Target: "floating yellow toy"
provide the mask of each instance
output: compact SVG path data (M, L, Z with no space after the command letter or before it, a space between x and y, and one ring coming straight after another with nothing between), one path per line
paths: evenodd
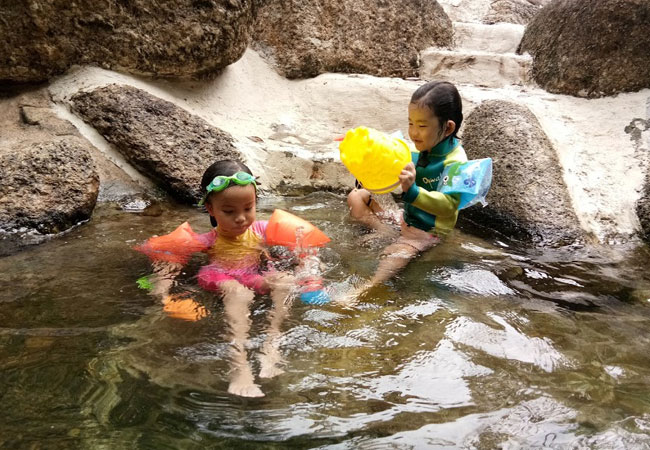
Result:
M341 159L345 166L368 191L379 194L390 192L399 186L399 175L402 170L411 160L410 149L405 141L397 137L366 127L359 127L348 131L339 146Z

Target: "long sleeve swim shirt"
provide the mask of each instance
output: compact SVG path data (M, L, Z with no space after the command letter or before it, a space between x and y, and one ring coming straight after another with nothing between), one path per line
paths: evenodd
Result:
M437 191L437 186L442 172L446 165L457 162L467 162L467 156L458 139L450 137L443 140L430 150L421 152L411 152L412 160L416 167L416 175L415 182L402 196L404 203L404 219L407 224L431 233L444 235L453 229L456 223L458 215L459 196L443 194Z

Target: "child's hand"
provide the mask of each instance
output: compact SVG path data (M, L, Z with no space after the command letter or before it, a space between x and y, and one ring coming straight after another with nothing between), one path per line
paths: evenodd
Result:
M399 176L399 180L401 185L402 190L405 194L408 191L415 181L416 173L415 165L410 161L402 170Z

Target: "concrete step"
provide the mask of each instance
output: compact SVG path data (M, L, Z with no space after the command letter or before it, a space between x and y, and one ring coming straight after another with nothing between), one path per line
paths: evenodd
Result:
M480 51L455 51L443 50L433 47L421 52L420 78L431 80L446 80L454 83L469 84L493 88L498 88L510 85L529 85L533 83L530 75L531 71L532 59L529 55L518 55L510 53L505 54Z
M457 22L453 22L454 32L455 50L472 50L497 53L515 53L525 29L524 25L504 23L489 25L477 23Z

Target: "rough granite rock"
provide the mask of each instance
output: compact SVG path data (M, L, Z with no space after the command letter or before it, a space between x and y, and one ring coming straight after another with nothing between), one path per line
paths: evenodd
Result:
M453 30L451 22L442 8L435 0L408 0L396 1L374 0L282 0L267 2L259 8L253 47L274 64L279 72L289 78L301 78L312 77L325 72L362 73L380 76L410 77L418 75L420 51L431 46L451 47Z
M583 242L587 236L580 228L562 176L562 169L557 159L555 151L532 112L526 107L514 103L498 100L490 100L482 103L472 111L463 125L462 140L470 159L493 158L493 181L487 198L488 204L485 208L477 205L462 211L461 217L486 226L516 239L530 241L539 245L558 246L570 245Z
M99 186L99 179L92 159L88 151L75 140L61 139L54 139L48 142L20 142L12 146L12 151L1 151L0 156L0 164L3 168L3 175L0 179L0 225L5 230L16 230L24 227L37 230L40 234L49 234L61 232L89 218L95 205Z
M242 159L233 146L231 136L175 105L136 88L123 85L110 85L87 92L81 92L72 97L72 110L92 126L109 142L115 146L136 169L151 179L161 188L180 201L191 204L197 202L201 197L199 190L201 176L205 168L218 159Z
M495 0L490 4L490 8L483 19L483 23L489 24L502 23L500 22L526 25L535 16L542 6L551 0Z
M585 97L599 97L618 93L636 91L650 86L650 0L558 0L550 3L540 10L528 25L518 49L518 53L529 52L533 57L533 77L538 84L550 92Z
M636 212L640 222L641 228L640 237L646 242L650 244L650 169L646 174L643 190L636 206Z
M0 112L0 163L2 174L0 178L0 255L10 254L28 245L40 243L53 234L60 233L90 218L98 197L99 185L99 175L92 154L92 145L79 135L75 127L70 123L57 117L51 108L49 97L41 90L2 100Z
M0 0L0 82L31 83L44 81L67 70L72 64L91 64L141 75L179 79L196 79L213 75L240 58L250 41L254 18L253 0L132 0L128 2L117 0L78 0L24 1Z

